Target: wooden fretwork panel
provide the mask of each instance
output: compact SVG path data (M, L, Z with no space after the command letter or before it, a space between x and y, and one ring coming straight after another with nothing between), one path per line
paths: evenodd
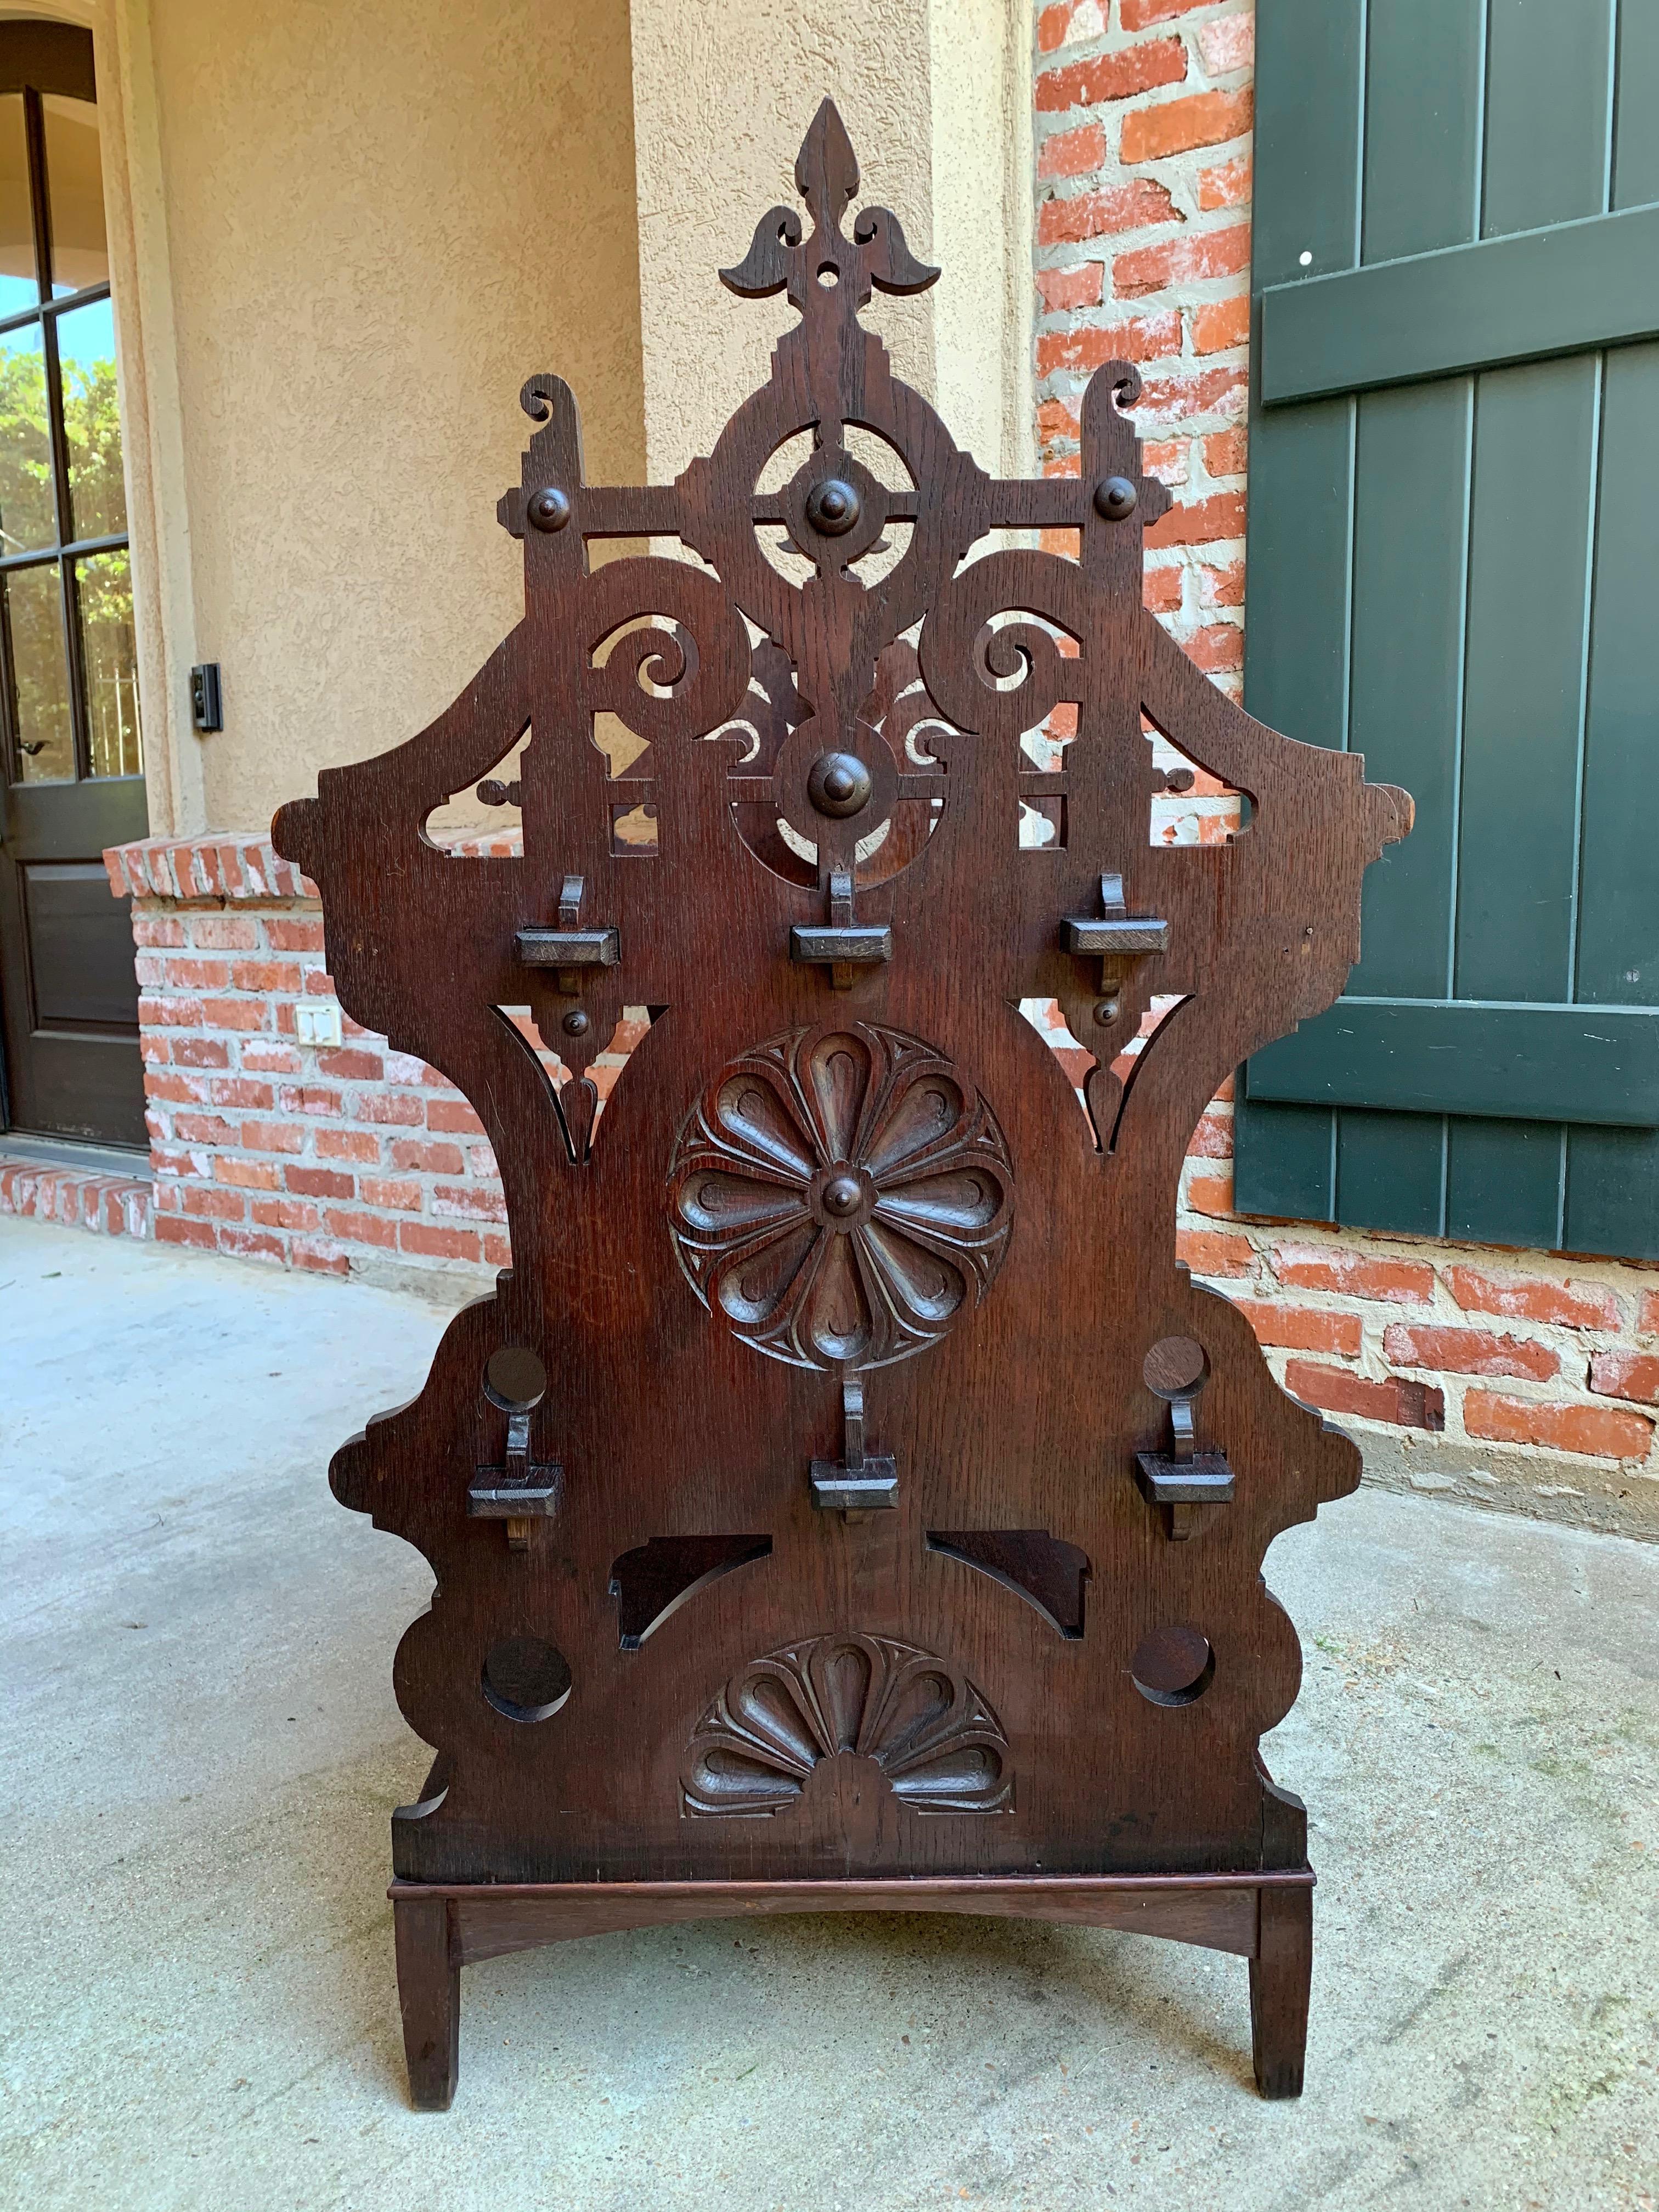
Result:
M464 1959L608 1926L819 1905L1044 1913L1213 1942L1251 1958L1259 2077L1273 2094L1299 2085L1310 1893L1301 1807L1267 1780L1256 1746L1295 1698L1299 1645L1259 1574L1272 1537L1357 1483L1357 1450L1275 1387L1245 1320L1176 1264L1175 1191L1188 1137L1224 1076L1251 1051L1334 999L1356 957L1362 872L1410 820L1404 794L1364 784L1361 762L1275 737L1210 686L1141 606L1142 526L1166 505L1131 428L1136 372L1109 363L1085 398L1080 479L996 481L960 450L860 319L872 294L931 284L890 211L851 209L859 173L838 115L824 104L796 167L807 216L774 209L726 283L747 297L784 290L799 319L710 453L665 487L588 485L571 392L551 374L524 387L535 431L501 518L525 546L526 616L444 715L398 750L321 777L319 798L283 809L275 841L322 889L331 972L352 1016L449 1074L483 1119L507 1186L514 1266L449 1327L421 1396L341 1448L335 1493L422 1550L438 1585L395 1662L401 1709L439 1757L420 1798L393 1818L400 1968L416 2100L445 2103L454 2084L456 1968ZM1156 845L1147 826L1162 780L1148 726L1250 808L1226 842ZM513 756L524 855L472 861L429 842L427 816ZM1052 1000L1097 1063L1088 1115L1020 1003ZM586 1073L629 1006L652 1016L596 1123ZM604 538L676 539L702 559L589 559ZM994 549L992 532L1073 531L1079 558ZM1066 706L1064 773L1036 768L1024 738ZM1059 795L1065 836L1021 843L1021 811ZM1134 1061L1123 1057L1155 1001L1180 1013Z

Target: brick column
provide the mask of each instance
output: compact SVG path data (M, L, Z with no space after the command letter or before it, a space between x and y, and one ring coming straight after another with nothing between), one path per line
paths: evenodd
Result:
M343 1014L325 965L323 922L315 890L259 836L146 840L106 854L114 892L132 897L157 1241L336 1274L492 1269L511 1264L505 1206L494 1155L473 1110L439 1070L398 1051ZM603 1099L643 1024L625 1023L593 1070ZM339 1043L309 1042L301 1035L302 1006L338 1017ZM516 849L516 836L465 846L478 854Z

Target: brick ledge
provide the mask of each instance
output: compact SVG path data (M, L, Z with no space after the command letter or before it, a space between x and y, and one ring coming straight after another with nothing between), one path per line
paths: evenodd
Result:
M0 1144L0 1216L35 1218L112 1236L125 1234L142 1241L152 1236L153 1182L148 1173L123 1176L48 1164L7 1153Z
M222 832L192 837L153 837L109 848L102 854L115 897L160 898L179 902L318 899L317 887L294 866L277 856L267 834Z
M319 902L317 885L276 854L267 834L220 832L190 837L151 837L106 849L103 855L113 896L186 903ZM454 858L507 859L522 857L522 831L517 827L458 841L448 848Z

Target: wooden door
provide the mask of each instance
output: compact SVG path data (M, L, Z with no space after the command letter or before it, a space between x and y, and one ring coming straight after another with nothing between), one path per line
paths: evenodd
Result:
M1382 1229L1649 1258L1659 1256L1659 927L1648 789L1659 710L1649 649L1659 555L1659 13L1615 0L1261 0L1246 695L1252 712L1303 740L1364 752L1369 771L1413 791L1418 829L1366 880L1362 957L1337 1007L1251 1060L1241 1091L1237 1190L1243 1210Z
M104 848L146 835L129 553L91 38L69 26L0 24L0 720L3 720L3 775L0 775L0 1006L3 1010L6 1126L135 1147L146 1143L132 945L126 902L112 899L100 857Z

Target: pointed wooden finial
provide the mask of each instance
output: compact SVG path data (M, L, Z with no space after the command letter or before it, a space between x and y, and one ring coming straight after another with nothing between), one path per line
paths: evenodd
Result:
M821 104L803 141L794 168L796 185L822 233L839 233L844 211L858 187L860 171L843 122L833 101L826 98Z

